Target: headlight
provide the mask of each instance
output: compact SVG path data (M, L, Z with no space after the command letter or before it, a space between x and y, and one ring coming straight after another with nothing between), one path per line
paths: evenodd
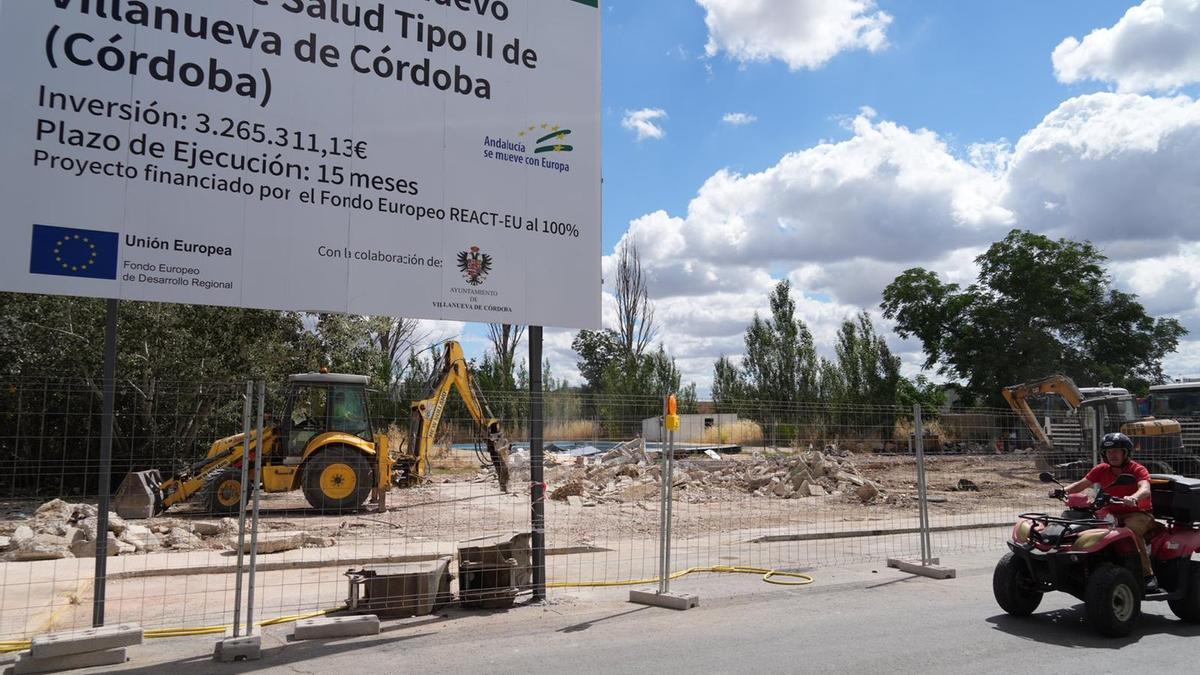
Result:
M1012 536L1015 543L1024 543L1028 542L1032 525L1030 521L1025 520L1018 523L1014 528Z
M1092 529L1081 533L1074 543L1073 548L1086 551L1098 545L1110 531L1106 529Z

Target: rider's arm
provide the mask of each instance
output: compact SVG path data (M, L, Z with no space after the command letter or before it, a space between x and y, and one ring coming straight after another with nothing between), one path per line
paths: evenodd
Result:
M1135 493L1124 500L1127 504L1135 506L1142 500L1150 497L1151 491L1150 481L1146 480L1142 480L1138 482L1138 489Z

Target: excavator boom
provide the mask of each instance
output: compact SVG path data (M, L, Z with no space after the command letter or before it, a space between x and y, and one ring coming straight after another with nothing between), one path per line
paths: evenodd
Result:
M1077 410L1085 398L1071 378L1065 375L1057 374L1037 380L1007 387L1002 390L1002 395L1009 405L1034 435L1042 449L1049 451L1053 450L1053 444L1030 407L1027 399L1032 396L1053 393L1059 394L1072 410Z
M504 434L499 420L493 417L483 396L471 376L469 366L459 343L453 340L445 342L441 373L429 396L412 403L412 425L410 435L410 455L407 461L411 466L409 470L410 478L427 475L429 458L451 389L457 390L467 409L480 430L486 444L490 462L495 470L502 491L507 492L509 476L508 455L510 444Z

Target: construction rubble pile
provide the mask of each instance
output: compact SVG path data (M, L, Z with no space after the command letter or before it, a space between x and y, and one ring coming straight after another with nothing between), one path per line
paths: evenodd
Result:
M676 461L673 476L674 496L681 501L702 502L718 499L732 492L779 499L814 497L842 497L865 504L884 499L879 484L862 476L856 468L849 453L839 452L834 445L821 450L811 450L793 453L765 455L755 452L747 458L681 459ZM627 443L597 457L577 458L565 465L547 462L547 477L551 488L550 499L584 504L609 502L633 502L656 498L662 468L657 456L648 455L641 444Z
M65 502L59 498L41 505L32 516L23 520L7 520L0 523L0 561L28 561L95 557L97 546L97 509L94 505ZM157 552L236 549L238 525L235 519L204 520L157 518L145 525L124 520L115 513L109 512L106 554L110 556ZM276 535L261 535L259 553L291 548L332 545L332 540L303 533L280 533Z

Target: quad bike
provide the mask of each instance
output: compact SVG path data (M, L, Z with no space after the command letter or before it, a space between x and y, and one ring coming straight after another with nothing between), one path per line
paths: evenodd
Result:
M1037 608L1046 592L1063 591L1083 601L1088 624L1105 636L1118 637L1129 634L1138 619L1143 601L1166 601L1174 613L1185 622L1200 623L1200 562L1190 559L1200 547L1200 480L1157 474L1151 480L1153 512L1157 525L1147 535L1149 551L1159 589L1147 593L1133 530L1119 526L1111 508L1120 500L1101 490L1093 499L1085 494L1066 495L1061 486L1050 495L1064 501L1068 509L1057 517L1044 513L1023 513L1013 529L1008 551L998 563L993 574L993 590L996 601L1007 614L1027 617ZM1134 477L1127 474L1119 477L1116 485L1133 485ZM1042 482L1057 482L1051 473L1041 473Z

